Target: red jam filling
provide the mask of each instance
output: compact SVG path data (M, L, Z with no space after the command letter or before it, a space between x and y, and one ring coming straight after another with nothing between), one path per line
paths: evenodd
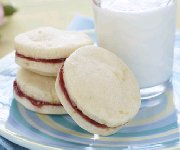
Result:
M17 86L17 82L15 80L13 86L15 92L19 97L23 97L30 101L32 105L33 105L40 108L45 105L56 106L62 106L62 104L60 103L56 104L58 103L55 104L54 102L54 104L49 102L45 102L40 100L36 100L33 98L29 96L28 96L22 92L18 85Z
M63 73L64 73L63 69L63 65L60 70L59 77L60 77L59 82L61 88L66 98L66 99L74 110L84 119L88 122L99 128L109 128L109 127L103 124L101 124L93 120L84 114L83 113L82 111L78 109L76 105L71 99L66 89L64 81Z
M46 59L36 58L28 57L18 53L18 52L15 53L16 57L17 57L29 60L30 61L40 62L45 63L51 63L55 64L56 63L60 63L64 62L66 58L52 59Z

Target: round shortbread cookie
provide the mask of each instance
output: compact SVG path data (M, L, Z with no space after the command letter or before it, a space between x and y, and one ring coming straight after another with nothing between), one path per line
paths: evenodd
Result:
M23 105L28 109L41 113L50 114L63 114L66 112L65 111L58 98L56 93L54 85L55 85L55 78L53 77L49 77L41 76L37 74L30 71L24 69L20 69L17 73L16 78L14 85L14 95L17 101L19 102Z
M78 49L68 58L66 60L63 67L60 69L60 73L63 68L63 78L66 89L69 96L72 101L72 104L71 106L67 99L67 95L63 90L60 80L62 79L62 74L59 73L56 82L56 91L58 96L66 111L74 120L79 126L92 133L103 135L108 135L113 133L117 131L121 126L125 124L130 120L138 113L140 106L141 102L140 97L140 90L136 80L132 72L131 72L126 64L124 64L122 60L114 54L102 48L93 46L87 46ZM72 105L80 110L83 114L91 119L96 122L107 126L107 128L101 128L94 125L86 121L72 106Z
M53 64L49 63L36 62L32 61L28 61L25 59L17 57L15 57L15 60L16 64L20 65L22 67L27 69L40 75L47 76L57 76L57 73L59 69L62 65L64 63L57 63Z
M78 48L83 46L92 44L92 41L89 36L81 32L65 31L61 30L51 27L42 27L37 29L36 29L20 34L15 37L14 43L15 49L18 53L23 55L27 57L37 58L48 59L53 59L66 58L74 51Z
M56 115L63 114L67 114L63 107L64 106L53 106L47 105L49 106L45 105L41 107L39 107L32 105L32 104L29 100L23 97L19 97L14 91L14 96L16 100L17 101L21 104L27 109L38 113L45 114L50 114L54 115L52 114Z

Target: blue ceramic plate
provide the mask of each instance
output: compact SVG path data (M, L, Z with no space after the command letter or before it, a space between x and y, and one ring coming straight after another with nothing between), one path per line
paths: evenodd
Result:
M14 54L12 53L0 60L0 134L11 141L28 148L35 149L45 149L49 150L64 149L80 149L80 148L88 150L95 149L153 149L172 148L180 146L180 131L179 127L180 123L180 56L180 34L176 34L176 39L175 58L173 76L173 85L162 95L156 98L156 99L162 103L153 107L147 108L142 108L137 116L129 124L125 126L117 133L111 136L103 137L91 134L80 128L68 115L58 116L37 114L26 109L15 101L12 92L12 86L18 66L14 62Z

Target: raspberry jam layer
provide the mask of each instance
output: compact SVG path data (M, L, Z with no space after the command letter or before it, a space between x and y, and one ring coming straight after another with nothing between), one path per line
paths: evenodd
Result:
M36 58L28 57L18 53L17 51L16 54L15 52L16 57L22 58L27 60L36 62L49 63L55 64L56 63L60 63L64 62L66 58L52 59L46 59Z
M25 98L31 102L31 104L39 108L41 108L41 107L46 105L47 106L62 106L62 104L61 103L55 104L54 102L54 104L49 102L45 102L40 100L37 100L29 96L22 92L17 83L15 79L13 86L14 90L17 96L18 95L20 97L21 97Z
M59 73L59 84L66 98L66 99L74 110L84 119L88 122L99 128L109 128L109 127L103 124L101 124L93 120L84 114L83 113L81 110L79 110L75 103L72 101L69 95L65 86L64 79L64 75L63 77L64 73L63 66L62 66Z

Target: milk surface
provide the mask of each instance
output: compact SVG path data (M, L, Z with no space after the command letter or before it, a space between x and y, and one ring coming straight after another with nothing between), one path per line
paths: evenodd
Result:
M175 11L176 9L174 0L109 0L101 0L100 7L94 5L96 32L98 41L98 45L107 49L117 54L130 68L134 73L138 81L141 88L145 88L155 86L160 84L166 81L170 78L172 74L173 56L174 40L175 26Z

